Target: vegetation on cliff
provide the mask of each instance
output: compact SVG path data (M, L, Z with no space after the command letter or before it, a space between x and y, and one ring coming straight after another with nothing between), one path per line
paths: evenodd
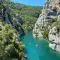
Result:
M24 50L24 46L22 42L20 41L19 40L17 34L16 36L17 31L13 28L14 27L9 24L7 24L0 22L0 59L3 60L11 60L16 59L21 60L25 58Z
M0 59L3 60L25 60L24 45L20 40L19 36L20 35L20 36L25 33L23 32L29 29L30 26L30 28L33 27L36 21L36 20L38 17L41 11L40 11L42 7L37 6L39 7L32 6L34 7L21 4L15 3L14 3L9 0L0 0ZM19 35L18 34L19 32Z
M29 6L22 4L15 3L11 3L8 5L10 8L13 16L18 15L19 15L19 16L23 22L23 25L22 26L24 30L26 30L30 28L30 27L33 28L33 27L36 22L37 18L38 18L40 13L41 13L42 7L43 6Z

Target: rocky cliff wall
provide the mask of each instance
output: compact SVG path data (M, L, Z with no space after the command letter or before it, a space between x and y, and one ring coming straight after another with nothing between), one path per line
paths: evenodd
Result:
M33 36L42 37L48 39L49 39L50 43L49 42L49 47L55 50L60 52L60 5L59 8L56 6L55 7L56 3L56 0L53 1L53 0L50 1L48 0L47 1L43 7L43 8L42 12L37 20L37 21L33 30ZM59 3L59 0L57 5L59 5L60 1ZM54 5L53 5L50 3L54 3Z

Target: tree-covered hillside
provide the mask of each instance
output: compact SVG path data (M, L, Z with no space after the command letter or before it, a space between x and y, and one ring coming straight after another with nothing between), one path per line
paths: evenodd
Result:
M34 23L35 25L36 20L38 17L41 11L41 9L40 11L41 7L35 7L23 5L24 4L13 3L8 0L0 0L0 60L25 60L26 54L25 56L24 49L24 45L22 41L21 43L20 36L25 33L23 32L32 27L33 27Z
M22 27L25 29L27 29L33 27L36 21L39 16L40 12L41 14L42 6L29 6L22 4L14 3L10 3L9 6L12 11L14 15L19 15L21 19L24 23Z

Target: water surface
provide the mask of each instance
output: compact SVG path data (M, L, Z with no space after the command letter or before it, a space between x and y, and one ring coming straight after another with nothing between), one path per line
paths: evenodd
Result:
M42 38L38 39L39 38L34 38L32 34L32 31L28 31L26 35L22 36L21 39L25 45L25 50L27 57L27 59L25 60L60 60L60 54L57 52L49 48L48 44L49 44L48 40L46 40Z

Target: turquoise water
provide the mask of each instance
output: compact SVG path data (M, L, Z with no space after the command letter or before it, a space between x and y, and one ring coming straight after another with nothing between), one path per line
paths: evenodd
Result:
M48 40L43 39L41 38L42 39L35 38L33 37L32 32L33 31L28 31L26 35L21 37L21 39L25 45L25 50L27 57L27 59L25 60L60 60L60 54L57 52L49 48L48 44L49 44Z

